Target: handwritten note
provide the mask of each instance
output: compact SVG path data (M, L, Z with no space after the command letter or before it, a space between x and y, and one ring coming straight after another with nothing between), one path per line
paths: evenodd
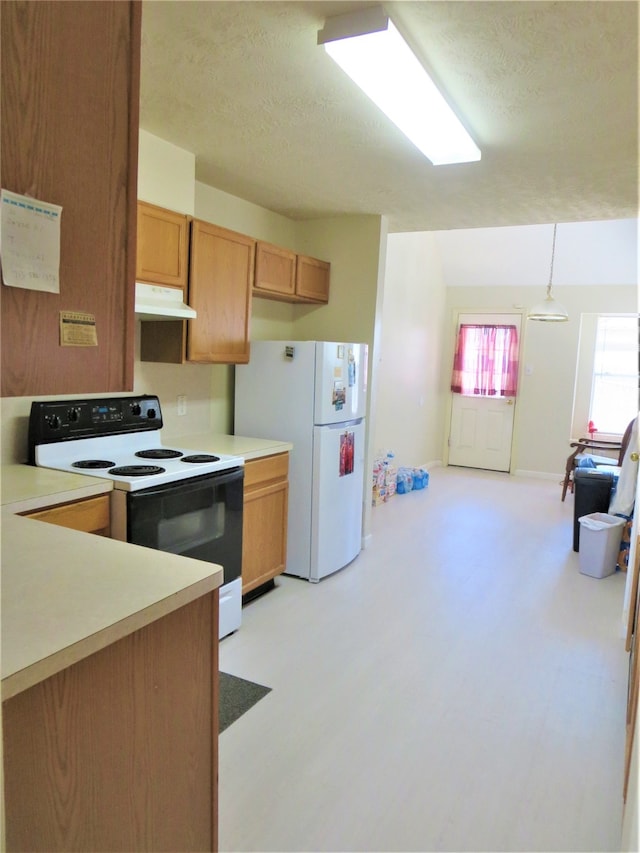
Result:
M8 286L55 293L60 293L59 275L60 259L60 227L62 207L21 195L2 189L0 195L0 249L3 283Z

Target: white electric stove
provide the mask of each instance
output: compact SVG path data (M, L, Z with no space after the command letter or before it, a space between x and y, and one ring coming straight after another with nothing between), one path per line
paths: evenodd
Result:
M145 395L136 397L117 397L82 400L41 401L32 403L29 425L29 460L32 465L109 479L114 483L111 498L112 536L117 539L223 565L224 578L220 593L220 638L235 631L241 624L241 568L242 548L243 458L231 455L206 453L162 444L162 415L158 396Z

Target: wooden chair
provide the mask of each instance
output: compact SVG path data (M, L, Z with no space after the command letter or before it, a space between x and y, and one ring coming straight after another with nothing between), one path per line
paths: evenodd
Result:
M629 443L634 419L629 423L621 440L617 441L608 441L596 439L581 438L569 445L574 449L567 459L565 474L562 484L562 496L560 500L564 501L568 488L573 494L573 473L581 458L586 458L587 454L595 466L621 466ZM595 456L594 451L617 453L617 456Z

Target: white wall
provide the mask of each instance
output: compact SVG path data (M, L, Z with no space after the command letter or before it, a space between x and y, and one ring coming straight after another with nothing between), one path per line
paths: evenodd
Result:
M544 288L549 281L553 243L553 224L451 230L434 232L441 255L445 282L449 286L497 287L518 285ZM603 221L560 223L557 228L553 275L553 287L581 286L638 285L638 219L623 219Z
M139 141L138 199L188 215L195 215L195 155L145 131L139 130Z
M428 465L441 459L443 426L446 396L441 379L442 373L443 343L447 321L445 310L446 296L439 256L434 235L429 233L390 234L388 238L384 294L382 306L382 330L378 384L377 412L374 445L375 450L393 450L398 465Z
M560 478L564 471L570 443L575 374L577 361L581 313L623 313L635 311L636 289L630 286L587 287L574 286L558 289L557 297L568 310L570 320L565 323L542 323L525 320L521 354L526 373L521 379L516 405L513 452L515 470ZM540 287L448 287L447 292L447 310L452 318L460 311L477 311L528 307L541 300ZM442 382L448 383L450 366L454 347L453 326L450 326L446 348L447 356Z

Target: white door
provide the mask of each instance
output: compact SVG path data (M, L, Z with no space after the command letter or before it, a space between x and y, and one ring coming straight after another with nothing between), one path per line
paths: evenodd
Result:
M508 472L511 464L511 450L516 401L516 397L474 395L470 396L452 392L452 400L448 463L451 465ZM458 330L462 324L515 325L520 339L520 314L461 314L458 318Z
M317 581L345 566L357 556L362 546L362 523L363 505L365 420L314 427L314 443L311 548L311 564L309 581Z

